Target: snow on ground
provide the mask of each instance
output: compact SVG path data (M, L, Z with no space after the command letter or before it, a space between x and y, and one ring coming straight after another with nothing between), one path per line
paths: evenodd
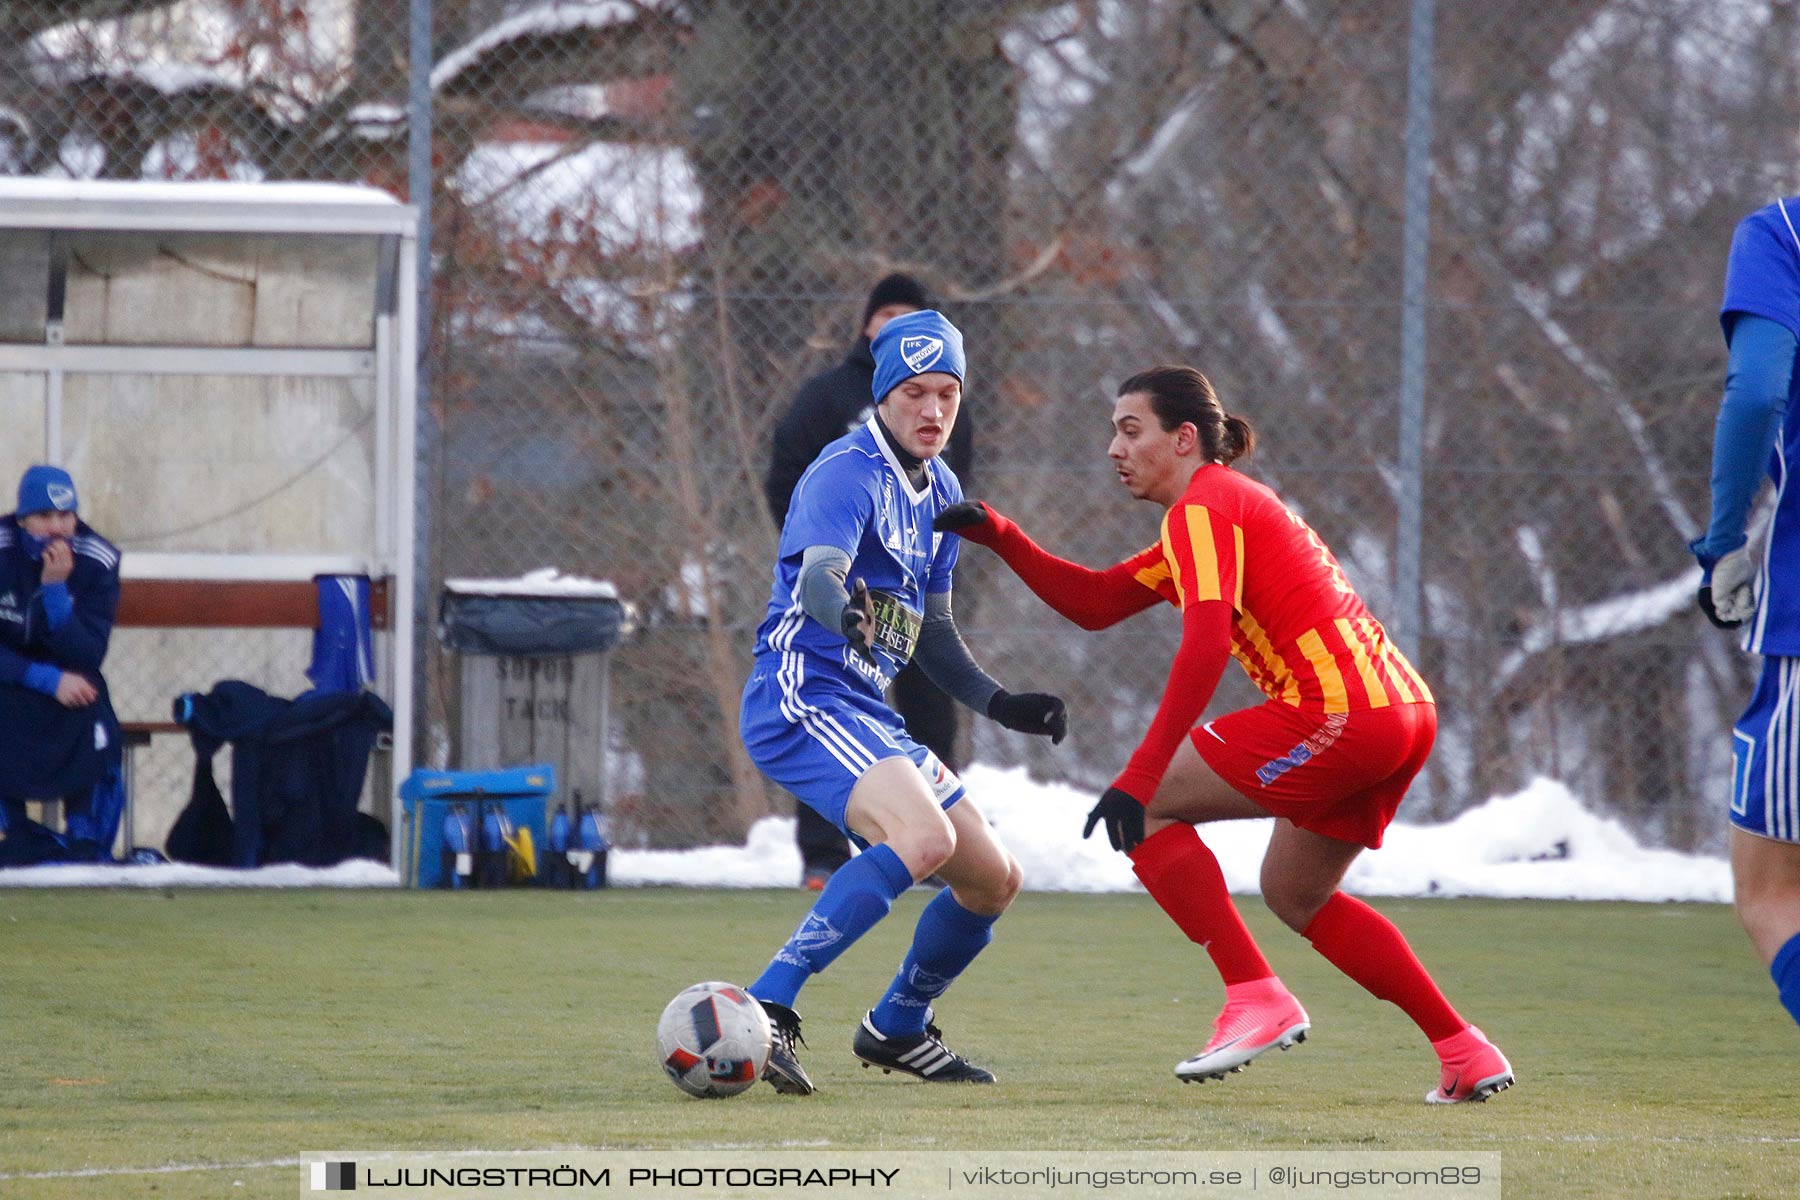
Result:
M1726 902L1731 896L1727 861L1643 847L1620 823L1589 813L1563 785L1542 779L1516 795L1493 799L1440 826L1391 826L1383 849L1359 857L1345 883L1350 892L1391 897L1428 895L1647 901L1678 900ZM1084 842L1078 833L1095 796L1063 785L1033 783L1022 769L1000 770L977 766L964 773L970 792L1024 868L1027 890L1094 892L1135 890L1139 887L1125 858L1110 849L1101 830ZM769 818L752 828L746 845L691 851L615 851L610 864L612 879L620 885L793 887L801 870L790 818ZM1217 854L1231 890L1247 894L1258 890L1258 869L1273 821L1244 821L1203 826L1203 837Z
M1589 813L1563 785L1541 779L1515 795L1495 798L1444 824L1391 826L1383 849L1359 857L1345 882L1348 891L1371 896L1469 896L1590 900L1727 902L1731 878L1726 860L1643 847L1620 823ZM1028 891L1119 892L1139 889L1125 858L1109 849L1100 830L1084 842L1078 832L1094 796L1064 785L1033 783L1022 769L1000 770L976 766L964 774L971 793L1024 868ZM617 886L795 887L801 870L790 818L769 818L754 825L745 844L680 851L614 850L609 861L611 880ZM247 871L187 866L51 866L0 871L0 886L392 887L400 882L393 871L367 861L322 870L288 865ZM1218 823L1202 829L1234 892L1253 893L1272 821Z
M391 868L368 860L354 860L326 869L287 864L248 870L169 863L150 866L48 865L0 870L0 887L138 887L373 888L398 886L399 878Z

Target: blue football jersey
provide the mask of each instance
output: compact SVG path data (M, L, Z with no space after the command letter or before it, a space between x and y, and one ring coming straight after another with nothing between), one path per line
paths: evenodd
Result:
M1800 490L1788 487L1791 472L1800 454L1800 368L1791 379L1787 414L1771 452L1768 471L1776 489L1776 508L1762 560L1756 612L1747 629L1744 648L1767 655L1800 656ZM1800 196L1771 204L1745 217L1736 230L1729 255L1721 317L1726 329L1736 314L1753 314L1779 323L1800 338Z
M879 695L908 659L923 615L925 594L950 592L960 537L931 530L936 515L963 498L959 480L940 457L928 461L926 488L915 490L873 419L824 448L796 485L783 528L768 609L758 632L756 655L801 656L801 667L847 677ZM847 588L861 578L872 592L877 627L874 664L853 649L837 628L827 628L803 613L798 598L798 578L805 550L818 544L838 548L852 559Z

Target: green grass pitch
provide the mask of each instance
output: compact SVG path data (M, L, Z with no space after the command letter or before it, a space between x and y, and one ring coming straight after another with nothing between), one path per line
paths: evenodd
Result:
M1143 896L1023 895L993 944L941 1008L949 1041L1000 1074L996 1088L941 1088L861 1069L847 1051L855 1024L897 964L925 896L917 890L800 998L818 1096L780 1098L765 1086L727 1103L688 1100L665 1081L653 1061L654 1020L676 990L701 978L750 978L807 907L805 893L632 890L592 894L0 892L0 1196L63 1197L293 1196L302 1181L297 1156L321 1150L640 1148L827 1143L836 1149L1500 1150L1507 1197L1791 1197L1800 1194L1800 1038L1726 908L1718 906L1382 900L1459 1007L1507 1049L1520 1083L1484 1106L1429 1107L1421 1099L1436 1077L1428 1046L1397 1010L1368 998L1248 898L1247 919L1314 1021L1310 1040L1221 1083L1181 1086L1169 1068L1204 1042L1222 991L1204 959Z

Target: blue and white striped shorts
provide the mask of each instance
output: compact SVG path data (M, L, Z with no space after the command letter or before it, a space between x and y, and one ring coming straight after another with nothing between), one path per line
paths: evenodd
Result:
M1733 825L1752 834L1780 841L1800 843L1800 658L1769 656L1747 710L1733 727L1733 786L1730 818Z
M949 809L966 793L960 779L927 748L911 738L898 715L879 698L799 651L759 656L745 687L740 714L740 734L747 752L764 774L849 835L845 812L852 789L865 771L885 758L908 757L914 762L943 809Z

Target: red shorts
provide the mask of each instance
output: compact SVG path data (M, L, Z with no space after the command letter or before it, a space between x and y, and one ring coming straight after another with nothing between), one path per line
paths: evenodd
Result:
M1216 774L1268 812L1321 835L1377 848L1410 784L1423 767L1436 737L1435 705L1415 703L1344 714L1310 712L1272 700L1257 707L1233 712L1195 728L1189 735L1201 757Z

